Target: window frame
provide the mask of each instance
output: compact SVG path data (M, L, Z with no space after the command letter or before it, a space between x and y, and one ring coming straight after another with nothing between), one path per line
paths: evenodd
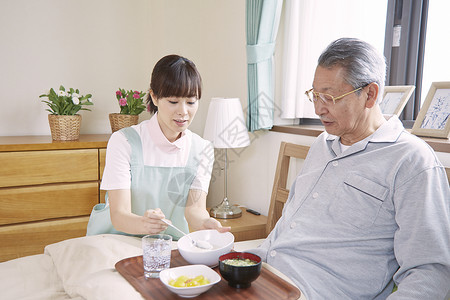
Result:
M410 128L412 127L420 110L421 102L424 56L429 0L388 0L386 23L384 54L386 58L387 67L386 86L407 85L413 85L416 87L413 94L403 110L400 117L405 127ZM394 32L396 26L400 26L400 42L399 46L393 46Z

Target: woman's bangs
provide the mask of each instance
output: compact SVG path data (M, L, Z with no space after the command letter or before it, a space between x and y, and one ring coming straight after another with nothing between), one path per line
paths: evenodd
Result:
M197 99L201 99L201 80L197 74L191 76L186 71L181 74L177 74L176 78L165 80L163 81L163 85L161 89L161 93L160 97L167 97L190 98L194 97Z

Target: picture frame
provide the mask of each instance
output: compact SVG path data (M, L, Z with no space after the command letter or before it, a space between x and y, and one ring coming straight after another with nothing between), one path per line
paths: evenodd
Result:
M380 104L380 107L384 116L389 116L395 115L399 116L403 110L415 89L415 85L407 85L403 86L385 86L383 94L383 99Z
M412 129L411 133L420 136L443 138L449 138L450 132L450 82L433 82L420 110Z

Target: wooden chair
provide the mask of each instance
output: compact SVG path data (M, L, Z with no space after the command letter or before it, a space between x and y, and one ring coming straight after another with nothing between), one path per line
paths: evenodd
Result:
M290 143L282 142L280 147L277 165L275 173L274 182L268 215L268 221L266 227L266 234L270 233L281 216L284 205L288 199L289 191L287 188L287 181L289 172L290 160L291 157L299 159L305 159L309 150L309 146L298 145Z

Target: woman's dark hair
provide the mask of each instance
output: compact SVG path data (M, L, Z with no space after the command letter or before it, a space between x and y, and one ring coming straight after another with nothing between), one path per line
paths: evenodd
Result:
M151 76L150 88L153 92L154 96L158 98L167 97L179 97L188 98L195 97L200 100L201 96L202 79L194 63L188 59L177 55L169 55L162 58L156 63ZM150 92L148 94L146 102L151 113L154 113L159 109L153 104Z

